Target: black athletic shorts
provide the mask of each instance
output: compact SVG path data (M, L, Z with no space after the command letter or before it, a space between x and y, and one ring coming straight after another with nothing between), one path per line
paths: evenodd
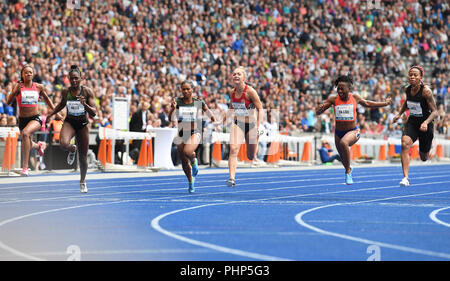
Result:
M19 117L19 128L21 132L26 126L27 126L29 122L34 120L35 121L39 122L42 127L42 125L43 123L39 114L29 117Z
M241 128L245 135L247 135L251 129L252 129L257 125L254 123L238 122L235 118L234 123L240 128Z
M428 128L426 132L421 131L420 128L421 122L419 121L414 120L410 119L406 124L402 134L408 136L412 139L413 143L418 139L419 139L419 151L423 153L427 153L431 150L432 142L434 135L433 130L434 132L434 126L433 122L432 122L428 124Z
M89 122L85 116L81 117L83 118L76 118L66 117L66 120L65 118L64 122L68 122L73 128L76 131L83 129Z

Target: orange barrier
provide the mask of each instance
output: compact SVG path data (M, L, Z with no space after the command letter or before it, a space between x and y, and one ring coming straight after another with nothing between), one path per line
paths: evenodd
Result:
M361 157L362 153L361 155L361 145L357 144L355 144L350 147L351 159L354 160L355 160Z
M311 142L307 142L309 141L305 142L302 154L301 160L302 162L306 162L310 160L310 157L312 153L312 146Z
M442 144L438 144L436 148L436 154L435 154L437 158L442 158L444 156Z
M222 148L221 143L217 141L213 144L212 157L212 158L218 162L220 162L222 159Z
M379 151L379 153L378 160L382 161L386 160L386 147L385 145L381 145Z

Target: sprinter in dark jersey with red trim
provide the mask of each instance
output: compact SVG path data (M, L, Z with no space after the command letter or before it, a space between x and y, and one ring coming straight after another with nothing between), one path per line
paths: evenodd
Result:
M237 156L244 137L247 148L247 157L251 162L256 156L258 146L259 126L262 121L263 113L262 104L255 89L246 83L247 76L243 67L237 67L232 74L232 82L234 86L234 90L231 96L230 108L228 116L233 115L233 119L231 127L230 140L230 152L228 161L229 167L229 178L227 181L227 186L236 186L235 177L237 166Z
M353 170L350 164L350 151L349 147L356 143L359 139L360 135L360 130L356 125L356 107L358 103L366 107L382 107L392 104L392 101L390 97L386 98L386 102L376 102L364 99L357 94L350 93L351 87L353 83L352 78L348 76L340 76L335 82L338 94L330 96L325 102L316 108L316 113L318 116L331 106L334 106L336 124L335 131L335 144L341 158L345 171L345 183L348 185L353 184L352 171Z
M401 141L401 159L404 178L400 181L400 186L410 186L409 175L409 169L410 159L409 152L415 141L419 138L419 154L422 161L425 161L431 158L430 152L434 135L434 126L433 122L438 113L431 89L423 83L424 69L419 66L412 66L408 72L408 78L409 86L404 89L408 99L403 103L399 112L393 119L394 124L406 110L409 110L409 115L407 123L405 125Z
M87 193L87 188L85 180L86 177L88 164L87 159L87 154L89 147L89 130L87 126L88 122L87 114L92 117L96 116L96 109L94 95L92 89L80 85L81 79L81 71L77 66L72 65L69 73L70 87L62 91L62 99L53 112L49 113L47 120L52 116L67 106L67 114L62 127L60 135L60 143L61 147L69 152L67 160L69 165L72 165L74 161L76 152L78 150L80 169L80 192ZM77 145L70 144L71 139L75 136Z
M51 111L55 108L48 96L46 88L41 84L33 82L32 80L34 76L34 69L32 65L25 65L21 71L21 79L19 83L15 84L11 93L7 99L7 104L11 105L15 97L16 99L19 110L19 127L21 135L21 139L22 167L21 176L28 176L29 174L28 165L31 147L37 150L40 156L44 155L45 143L39 142L35 143L32 139L33 133L41 129L42 123L38 107L39 98L42 98Z

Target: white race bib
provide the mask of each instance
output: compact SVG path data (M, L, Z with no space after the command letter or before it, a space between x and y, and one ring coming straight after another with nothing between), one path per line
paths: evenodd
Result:
M249 116L249 113L245 105L245 102L232 102L232 106L234 110L236 116Z
M68 114L75 116L78 116L85 115L85 109L83 105L82 105L80 101L67 101L67 104Z
M354 108L353 109L353 104L340 104L342 105L335 106L336 116L336 120L346 121L349 120L353 120L354 118L353 112Z
M195 122L196 120L197 108L194 106L180 106L179 109L179 115L183 122Z
M33 105L38 103L39 97L39 93L36 91L26 91L26 90L21 92L21 103L25 105Z
M418 117L422 117L423 115L422 110L422 106L421 108L420 102L408 101L407 102L407 106L410 111L410 114L413 116Z

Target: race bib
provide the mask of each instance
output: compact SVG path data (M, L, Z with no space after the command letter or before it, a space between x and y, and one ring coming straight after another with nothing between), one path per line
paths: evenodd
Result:
M67 101L67 104L68 114L75 116L85 115L85 109L83 105L82 105L80 101Z
M417 117L422 117L423 115L422 110L422 106L421 108L420 102L408 101L407 102L407 106L410 111L410 115Z
M232 102L232 106L234 110L236 116L248 116L249 114L249 113L246 107L244 102Z
M336 116L336 120L345 121L353 120L354 119L353 110L353 104L343 104L341 105L335 106Z
M179 115L181 120L187 122L195 122L196 120L197 108L193 106L180 106L179 109Z
M21 94L21 103L24 105L34 105L38 103L39 97L39 93L36 91L22 91Z

